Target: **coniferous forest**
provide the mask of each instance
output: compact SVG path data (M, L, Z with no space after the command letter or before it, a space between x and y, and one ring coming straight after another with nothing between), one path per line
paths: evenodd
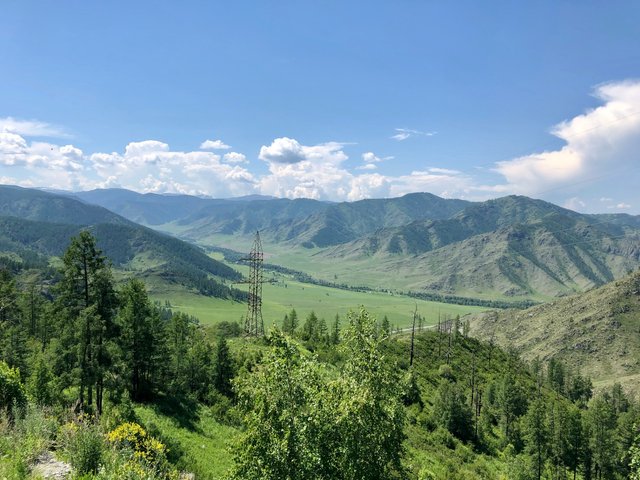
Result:
M364 308L327 321L314 313L291 310L265 338L243 338L240 325L232 320L207 329L196 319L150 300L144 282L135 278L116 283L109 259L100 252L92 235L85 231L70 240L58 268L41 270L8 262L0 271L0 405L2 409L0 471L3 478L29 478L39 474L44 459L55 458L67 465L75 478L181 478L190 473L199 478L260 479L428 479L450 478L567 479L609 479L640 478L640 405L617 384L595 392L591 380L558 360L524 362L514 353L470 337L466 319L447 319L428 331L419 317L413 332L394 332L387 318L375 319ZM224 473L219 475L192 460L195 454L152 421L144 422L149 410L174 418L185 429L207 436L196 424L199 416L210 416L213 424L232 433L220 450L226 455Z

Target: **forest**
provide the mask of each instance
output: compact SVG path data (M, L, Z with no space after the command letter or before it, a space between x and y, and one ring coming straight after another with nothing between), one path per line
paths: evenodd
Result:
M617 384L595 391L589 378L556 360L523 362L516 353L470 337L465 319L448 319L429 331L419 322L413 332L392 332L387 318L375 319L364 308L327 320L310 311L303 315L292 309L265 338L246 338L234 318L207 329L197 319L150 300L143 282L135 278L116 284L109 259L103 255L90 232L84 231L72 238L56 271L9 261L0 271L0 478L35 478L43 456L51 456L70 465L72 478L178 479L192 473L197 478L258 479L457 479L480 478L537 479L640 479L640 405ZM219 446L232 458L223 478L189 461L194 455L155 424L146 424L137 413L142 404L184 421L184 428L195 430L190 419L203 410L234 432L231 444Z

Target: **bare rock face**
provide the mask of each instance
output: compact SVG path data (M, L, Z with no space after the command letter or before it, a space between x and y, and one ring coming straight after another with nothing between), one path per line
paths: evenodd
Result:
M32 469L32 472L36 478L40 478L54 480L62 480L71 478L71 466L67 463L55 459L51 452L45 452L37 459L35 464Z

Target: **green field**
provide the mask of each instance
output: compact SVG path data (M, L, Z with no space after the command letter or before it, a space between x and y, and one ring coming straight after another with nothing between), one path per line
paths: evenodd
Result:
M424 286L424 280L428 277L419 261L409 262L397 256L351 258L347 257L335 258L330 255L331 249L309 248L263 242L265 262L285 267L306 273L316 279L332 283L345 284L353 286L362 286L374 289L388 289L398 291L421 291ZM217 234L198 241L203 246L221 247L240 252L250 252L254 238L247 236L236 236ZM513 301L517 299L489 290L480 293L476 291L460 288L454 294L459 296L487 300ZM546 299L532 294L531 299L541 301ZM222 260L222 255L216 255L215 259Z
M418 300L409 297L382 293L357 292L297 282L280 275L275 275L276 282L263 284L263 317L267 328L274 323L280 324L283 316L294 307L301 317L305 317L312 311L329 322L338 313L343 320L350 309L357 309L362 305L379 318L387 315L392 326L409 327L416 304L420 315L426 318L427 324L436 324L439 317L460 315L487 310L483 307L466 306ZM238 302L207 297L187 291L183 288L150 284L150 297L163 303L167 299L171 304L173 309L195 316L204 324L213 324L223 321L239 321L246 313L246 304ZM235 285L239 288L246 289L246 285Z

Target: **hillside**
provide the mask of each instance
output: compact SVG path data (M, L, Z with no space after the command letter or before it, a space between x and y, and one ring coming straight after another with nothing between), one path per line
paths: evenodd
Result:
M290 221L281 225L267 229L263 235L275 241L284 241L307 247L324 247L341 244L354 240L383 228L393 227L407 224L416 220L448 219L471 203L465 201L444 199L428 193L412 193L401 197L388 199L373 199L342 203L331 205L325 209L299 221Z
M182 236L197 241L214 234L241 235L254 234L256 230L268 229L281 224L306 218L311 215L328 207L326 203L308 199L263 199L246 201L239 199L235 200L222 200L215 204L211 204L186 217L176 221L173 226Z
M326 203L308 199L280 199L257 195L226 199L203 198L187 195L176 195L144 194L122 189L100 189L84 192L67 193L85 202L106 208L134 222L150 226L164 228L177 232L187 238L199 239L216 233L229 234L252 234L257 230L261 230L288 220L304 218L326 207Z
M590 375L598 387L618 381L633 392L640 393L640 338L637 333L640 328L640 270L621 279L585 293L560 299L522 311L512 311L490 312L471 316L471 333L478 338L488 340L492 339L504 348L513 347L527 360L557 358L563 360L575 370Z
M451 218L416 221L391 228L384 228L372 234L336 248L327 253L332 256L379 256L387 254L398 254L413 255L426 252L485 233L495 231L501 228L522 224L531 224L552 216L562 216L573 219L581 218L580 214L543 201L521 196L508 196L502 198L469 205Z
M390 272L402 272L404 288L471 295L524 296L546 298L599 286L623 275L640 265L640 230L629 226L630 222L614 224L600 218L576 213L539 200L512 196L469 206L451 219L426 222L416 222L396 228L381 230L370 236L323 251L318 256L328 259L344 259L353 267L361 262L385 276Z
M86 228L95 235L99 246L118 268L135 271L140 275L155 276L167 281L184 285L208 295L219 296L242 295L221 284L219 280L237 281L242 277L237 271L220 262L209 257L200 248L175 238L136 224L101 207L90 205L68 197L23 188L1 187L0 192L0 210L6 214L0 217L0 253L15 261L17 256L25 266L42 265L49 257L61 255L68 246L70 238Z
M0 216L13 216L29 220L76 225L88 225L100 223L126 224L130 223L124 218L100 206L89 205L64 195L49 193L44 191L7 185L0 185Z

